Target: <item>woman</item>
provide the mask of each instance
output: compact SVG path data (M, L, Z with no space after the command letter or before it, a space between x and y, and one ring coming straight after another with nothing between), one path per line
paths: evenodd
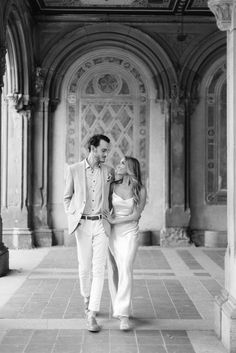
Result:
M130 325L129 321L131 302L133 271L133 265L138 247L138 222L140 218L146 202L146 190L141 180L140 165L137 159L127 156L120 161L116 169L116 180L111 185L110 198L112 209L111 214L104 212L104 215L111 224L111 235L109 239L109 253L108 268L109 286L113 308L113 316L120 319L120 330L130 330Z

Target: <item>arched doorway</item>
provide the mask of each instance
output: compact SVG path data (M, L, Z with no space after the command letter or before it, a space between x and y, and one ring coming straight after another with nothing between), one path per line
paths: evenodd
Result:
M141 164L143 179L148 190L149 198L142 219L141 230L162 229L164 222L165 194L164 186L165 170L165 115L162 101L156 99L156 91L152 76L147 66L130 52L115 48L105 48L92 51L78 59L72 64L65 76L62 86L62 94L61 101L51 119L51 157L50 208L51 221L54 229L67 229L67 223L62 204L64 181L63 177L65 173L67 164L76 162L84 158L87 153L86 146L89 137L95 133L105 133L111 138L111 149L107 162L115 166L124 154L132 155L139 159Z
M108 159L108 163L115 166L124 155L133 155L140 160L142 170L143 180L148 180L149 162L148 150L149 144L149 113L148 109L149 99L149 92L146 80L138 70L136 66L130 59L119 54L107 53L104 54L100 53L88 59L80 65L70 81L67 91L67 127L66 150L66 163L73 163L84 158L87 154L87 142L89 137L96 133L100 133L107 134L111 140L111 148Z
M226 131L227 127L226 112L226 67L225 58L224 56L213 63L210 68L206 68L201 85L200 94L204 98L199 105L196 112L192 115L191 126L191 192L190 196L191 210L191 228L200 241L200 245L213 246L221 246L225 247L227 244L227 209L226 205L227 199L227 146ZM201 244L201 238L205 240Z

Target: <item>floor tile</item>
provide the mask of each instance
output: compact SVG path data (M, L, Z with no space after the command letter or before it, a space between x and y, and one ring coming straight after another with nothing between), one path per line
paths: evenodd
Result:
M203 252L220 267L223 269L224 269L224 263L225 249L219 250L208 250L204 249Z
M182 250L177 250L177 252L181 258L185 263L191 270L199 269L203 269L201 265L199 263L194 257L188 250L186 250L180 249Z
M70 346L60 345L56 344L53 348L52 353L80 353L81 351L81 345L77 346L79 345L68 345Z
M178 344L181 345L190 344L190 342L187 334L186 331L172 330L161 330L164 341L166 345L174 345Z
M41 343L43 344L38 345L40 344L29 344L24 351L24 353L51 353L53 350L53 345L51 344L52 345L45 344Z
M167 345L166 347L167 353L196 353L192 346L189 344L185 344L187 345Z
M0 352L3 353L23 353L24 351L25 346L23 345L15 345L11 344L13 345L0 345Z
M164 346L163 345L149 344L151 345L146 346L148 345L139 345L139 353L167 353L167 352Z
M127 345L131 345L136 344L136 340L134 335L132 336L125 335L125 332L123 335L119 336L110 336L110 338L111 346L120 345L120 346Z
M81 353L109 353L109 344L99 343L99 346L98 344L94 344L86 343L87 344L83 344L82 347Z
M21 336L6 336L2 339L1 344L4 345L26 345L29 341L30 338L27 336L23 335Z
M84 342L83 337L83 336L78 334L78 336L58 336L56 339L56 345L63 345L67 346L74 345L80 345Z
M122 346L115 345L117 346L111 346L110 353L139 353L138 348L136 345L120 345ZM90 352L93 353L95 352Z

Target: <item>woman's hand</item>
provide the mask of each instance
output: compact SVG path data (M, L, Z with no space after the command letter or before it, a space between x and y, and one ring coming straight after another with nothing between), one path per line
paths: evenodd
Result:
M112 217L110 213L108 212L110 211L104 210L103 212L103 216L110 224L114 224L115 222L114 221L114 217Z

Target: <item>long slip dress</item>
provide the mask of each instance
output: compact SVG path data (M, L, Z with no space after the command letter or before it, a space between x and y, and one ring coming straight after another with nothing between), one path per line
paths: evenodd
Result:
M111 229L111 234L109 240L108 276L109 282L109 288L111 296L114 317L125 316L129 317L131 310L131 302L133 282L133 266L138 247L138 221L130 221L113 225ZM113 190L112 199L113 211L116 217L124 217L132 214L134 207L134 198L124 199L118 195Z

